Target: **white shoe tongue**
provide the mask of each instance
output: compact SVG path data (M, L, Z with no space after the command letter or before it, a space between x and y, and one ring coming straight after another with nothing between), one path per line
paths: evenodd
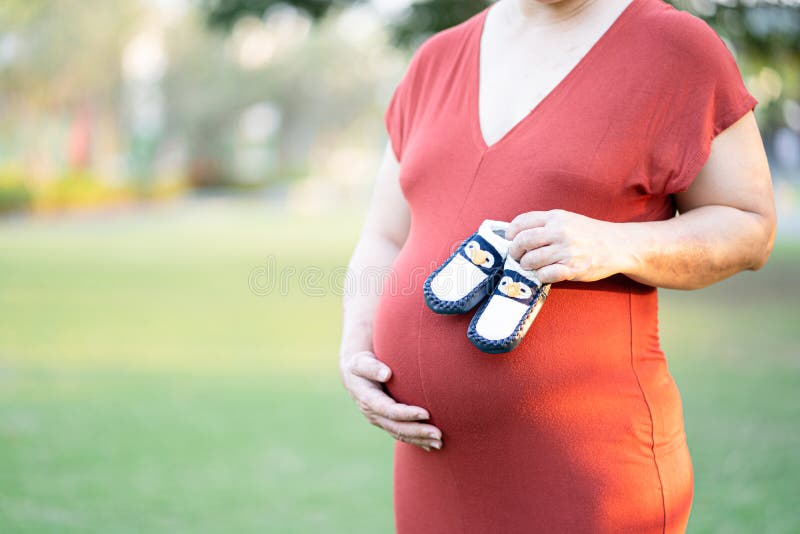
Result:
M504 265L504 271L513 271L517 273L523 277L529 280L537 286L541 286L542 284L536 276L535 271L527 270L523 269L518 262L509 255L506 258Z

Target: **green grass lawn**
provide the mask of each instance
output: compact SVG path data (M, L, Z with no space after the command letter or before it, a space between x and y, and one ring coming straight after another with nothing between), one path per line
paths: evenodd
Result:
M258 203L207 200L183 206L167 205L130 213L54 220L0 222L0 532L392 532L391 492L392 439L362 419L338 379L339 298L326 287L329 274L346 263L358 229L358 216L293 217L288 222ZM800 518L797 484L800 479L800 348L797 277L798 247L780 246L767 267L699 292L664 292L662 300L662 337L670 368L683 395L688 437L695 467L696 485L690 532L799 532ZM252 283L272 259L278 268L294 266L297 272L268 296L252 291ZM310 265L321 268L322 280L300 280L297 274ZM303 294L302 284L321 288L325 295Z

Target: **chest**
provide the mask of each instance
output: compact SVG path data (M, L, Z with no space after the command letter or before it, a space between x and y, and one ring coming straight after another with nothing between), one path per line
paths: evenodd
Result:
M424 94L419 98L400 173L400 184L416 219L434 225L450 225L454 219L467 217L509 220L521 212L559 208L605 220L656 220L674 212L669 199L654 195L647 164L655 147L649 142L657 122L652 119L669 111L660 103L665 99L644 57L636 58L636 50L646 57L645 47L637 47L638 33L621 34L619 25L615 40L606 39L599 48L595 38L564 46L561 55L528 57L523 50L510 51L508 58L487 39L481 63L478 34L468 39L462 57L445 64L425 79ZM518 68L526 61L539 68ZM479 65L487 66L483 77Z
M522 121L538 107L579 62L589 46L574 43L561 50L556 54L548 54L533 50L531 45L521 49L509 48L491 40L481 52L481 58L478 84L479 100L478 104L481 129L487 144L492 145L499 140L518 123ZM554 48L551 42L549 48Z
M618 14L613 9L589 19L569 24L560 24L527 29L523 31L510 31L504 26L503 11L488 12L476 45L478 55L477 70L478 114L482 132L487 145L492 145L548 100L549 95L567 83L592 49L599 45L602 37Z

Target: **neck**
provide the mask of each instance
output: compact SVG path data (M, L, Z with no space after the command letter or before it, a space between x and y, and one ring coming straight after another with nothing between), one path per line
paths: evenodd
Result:
M549 25L572 19L594 4L597 0L556 0L552 1L534 0L500 0L507 4L508 11L510 16L523 21L527 25L531 23L537 25Z

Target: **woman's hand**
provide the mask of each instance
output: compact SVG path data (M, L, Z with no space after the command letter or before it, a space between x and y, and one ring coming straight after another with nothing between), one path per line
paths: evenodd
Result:
M636 257L628 252L622 226L618 224L594 219L571 212L556 209L549 211L533 211L521 214L514 218L506 231L506 238L512 240L509 253L524 269L533 270L542 283L553 283L570 280L579 281L595 281L623 271L630 265L636 262Z
M506 232L506 237L513 241L508 253L525 268L534 270L541 282L552 283L568 280L592 281L620 273L642 284L673 289L695 289L708 286L745 269L758 270L766 263L774 244L776 227L775 204L768 162L754 115L751 111L713 138L707 160L686 190L673 195L680 216L663 220L613 223L594 219L562 210L528 212L515 217Z
M372 352L360 351L340 358L340 373L344 385L370 423L386 431L395 439L418 446L428 451L432 448L440 449L442 445L440 430L433 425L416 422L430 418L428 412L422 408L396 402L383 391L380 383L388 380L392 374L390 368L378 360Z

